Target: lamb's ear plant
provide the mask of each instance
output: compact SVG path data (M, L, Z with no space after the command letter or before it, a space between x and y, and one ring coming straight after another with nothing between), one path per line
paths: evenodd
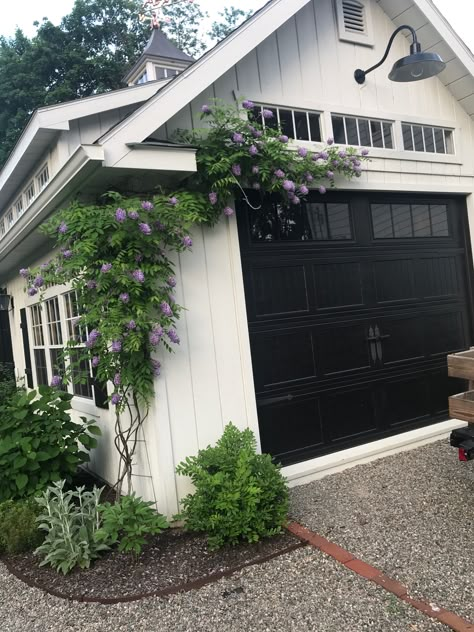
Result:
M109 550L109 546L102 542L97 542L94 536L101 525L100 515L98 510L102 489L94 487L92 491L85 491L84 486L74 490L64 491L65 481L59 481L50 486L41 496L36 499L41 511L37 519L40 529L46 532L45 540L41 546L36 549L35 554L42 559L40 566L50 565L58 571L66 574L77 566L83 569L89 567L92 561L99 557L102 552Z

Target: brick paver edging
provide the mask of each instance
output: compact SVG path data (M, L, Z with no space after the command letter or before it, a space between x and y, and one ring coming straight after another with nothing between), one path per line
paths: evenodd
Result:
M474 632L474 625L450 611L411 597L408 593L408 588L401 583L393 579L374 567L357 558L345 549L295 522L291 522L287 526L288 531L305 542L322 551L360 576L380 586L400 599L430 617L446 625L456 632Z

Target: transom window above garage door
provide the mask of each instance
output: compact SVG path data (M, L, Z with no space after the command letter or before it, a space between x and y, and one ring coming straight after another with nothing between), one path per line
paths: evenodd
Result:
M454 154L453 130L439 127L424 126L407 123L402 123L402 128L404 147L405 150L444 154Z
M320 202L314 203L310 202L295 206L286 206L279 203L268 202L259 210L253 211L250 217L250 234L253 242L293 241L329 241L352 240L353 236L352 224L349 205L345 203L326 203Z
M292 139L320 142L321 140L320 117L319 113L303 110L285 108L277 106L261 105L255 105L253 112L256 119L266 127L274 129L280 128L282 133ZM270 118L266 118L262 116L263 109L270 110L274 116Z
M331 114L332 120L334 140L337 144L355 145L380 148L393 149L393 122L374 119L357 118L336 114Z
M386 204L372 204L371 209L373 233L374 239L414 238L425 237L449 237L449 230L447 206L442 204Z

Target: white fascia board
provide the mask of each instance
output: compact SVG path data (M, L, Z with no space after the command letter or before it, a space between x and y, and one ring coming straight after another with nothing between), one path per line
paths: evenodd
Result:
M31 144L40 128L38 112L36 112L32 117L16 144L6 163L4 165L0 172L0 190L1 190L10 177L21 158Z
M122 122L104 135L100 140L105 149L106 161L117 162L123 154L128 151L126 144L132 139L144 140L205 89L231 68L308 3L311 0L273 0L216 46L174 79L169 86L164 87L157 95L144 104Z
M124 155L121 159L114 164L110 164L106 159L103 166L124 169L129 169L150 170L164 172L186 172L193 173L197 171L196 154L196 150L187 148L171 147L144 146L140 144L130 146L128 153Z

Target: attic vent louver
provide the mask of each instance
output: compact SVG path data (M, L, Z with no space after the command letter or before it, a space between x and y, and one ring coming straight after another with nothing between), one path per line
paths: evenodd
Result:
M350 33L366 33L365 7L361 3L356 0L342 0L342 6L344 25L345 30Z
M371 11L370 0L333 0L336 8L337 22L340 40L352 42L358 44L369 46L373 46L373 31Z

